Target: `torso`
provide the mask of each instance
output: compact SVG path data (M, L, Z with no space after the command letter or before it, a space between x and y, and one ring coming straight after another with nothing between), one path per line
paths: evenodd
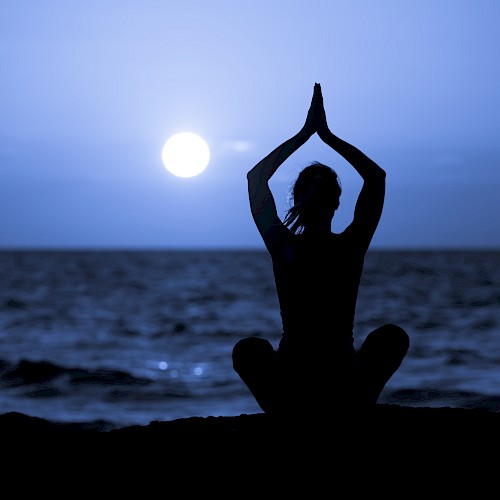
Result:
M283 338L298 348L330 344L351 349L353 342L352 335L357 296L366 250L358 246L351 235L343 233L339 234L331 233L320 239L309 238L305 235L295 235L286 228L277 226L271 254L283 326Z

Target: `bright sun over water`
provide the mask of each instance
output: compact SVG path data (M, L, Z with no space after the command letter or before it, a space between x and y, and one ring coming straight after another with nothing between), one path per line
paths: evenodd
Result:
M210 150L205 140L196 134L189 132L183 132L171 136L166 142L162 151L162 161L167 170L179 177L192 177L198 175L204 171L208 165L210 158Z

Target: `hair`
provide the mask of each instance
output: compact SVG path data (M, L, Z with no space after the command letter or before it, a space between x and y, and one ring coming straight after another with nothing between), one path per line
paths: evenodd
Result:
M292 187L289 192L288 198L288 202L293 204L287 211L284 220L284 224L289 227L293 233L298 234L302 232L305 226L319 214L331 214L331 218L338 207L342 190L340 180L336 172L330 167L319 162L315 161L304 168L299 174Z

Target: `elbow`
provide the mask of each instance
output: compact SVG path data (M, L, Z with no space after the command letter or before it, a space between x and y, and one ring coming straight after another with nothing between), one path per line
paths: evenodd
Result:
M255 169L255 167L248 171L246 176L248 184L256 184L260 182L261 175L259 171Z
M251 193L255 194L258 188L259 182L259 178L258 173L254 170L256 169L253 169L248 172L246 176L247 178L247 182L248 192Z
M373 172L373 177L379 179L384 180L386 177L386 171L379 166L377 165L375 170Z
M386 174L385 170L377 166L377 168L371 169L370 172L365 175L363 179L367 182L374 185L385 185L386 179Z
M250 181L256 177L256 170L254 166L253 168L248 171L246 175L248 181Z

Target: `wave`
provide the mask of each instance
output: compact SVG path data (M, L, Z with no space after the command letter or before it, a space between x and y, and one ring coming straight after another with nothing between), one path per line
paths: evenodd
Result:
M384 396L383 401L384 403L415 407L447 407L473 409L481 409L496 412L500 412L500 396L480 394L473 392L450 390L450 391L434 389L411 389L407 388L391 392Z
M47 361L34 361L22 359L15 364L5 360L0 360L0 381L4 384L10 386L17 387L25 385L38 384L52 381L61 377L67 377L70 384L88 384L111 385L139 385L143 386L151 384L151 380L136 377L124 371L100 369L95 370L91 370L79 368L70 368L52 363Z

